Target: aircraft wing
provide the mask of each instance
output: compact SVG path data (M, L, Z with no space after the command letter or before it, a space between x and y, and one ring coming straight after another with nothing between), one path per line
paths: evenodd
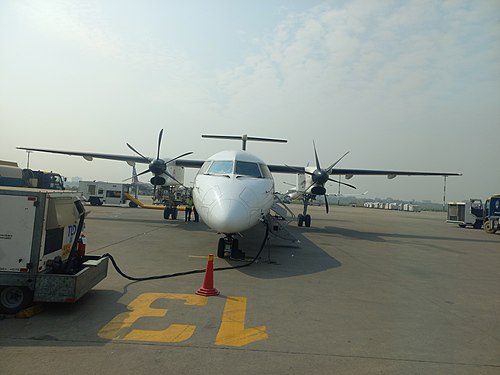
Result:
M352 169L338 168L333 168L331 174L334 175L344 175L349 178L355 175L386 175L390 178L393 178L399 175L406 176L461 176L461 173L439 172L431 172L409 171L385 170ZM278 173L288 173L293 174L302 173L306 172L304 167L280 165L268 165L271 172Z
M431 172L409 171L380 170L353 169L334 168L331 173L333 175L346 175L347 177L351 177L355 175L387 175L390 179L400 175L405 176L461 176L461 173L439 172Z
M175 161L175 165L178 166L190 168L201 168L202 164L203 166L204 161L200 160L193 160L183 159L179 159Z
M148 156L147 160L139 156L130 155L110 154L74 151L60 150L45 149L33 148L21 147L17 147L17 149L32 151L51 153L67 155L74 156L81 156L86 160L91 161L95 158L119 161L124 161L128 163L149 163L154 160ZM202 160L195 160L179 159L175 161L175 165L178 166L192 168L199 168L203 165L204 161Z
M95 158L112 160L123 161L129 163L150 163L153 159L148 157L147 160L139 156L129 155L110 154L98 153L85 152L73 151L57 150L45 149L33 148L21 147L17 147L17 149L32 151L44 152L74 156L79 156L83 157L86 161L91 161Z
M137 163L149 163L154 160L148 157L147 160L139 156L129 155L111 154L73 151L20 147L16 149L67 155L74 156L81 156L86 160L91 161L95 158L120 161L124 161L130 164ZM399 175L410 176L461 176L461 173L437 172L402 171L388 170L347 169L340 169L334 168L331 173L333 175L345 175L349 178L355 175L387 175L389 179ZM284 173L291 174L304 173L305 168L301 166L268 165L271 172L278 173ZM200 168L205 161L200 160L177 159L174 165L191 168Z

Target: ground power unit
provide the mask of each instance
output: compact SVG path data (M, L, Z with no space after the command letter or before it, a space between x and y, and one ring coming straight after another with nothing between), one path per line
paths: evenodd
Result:
M85 247L83 234L85 211L83 204L74 192L26 188L0 187L0 308L3 312L14 313L34 302L75 302L99 282L107 276L108 257L88 256L84 254Z

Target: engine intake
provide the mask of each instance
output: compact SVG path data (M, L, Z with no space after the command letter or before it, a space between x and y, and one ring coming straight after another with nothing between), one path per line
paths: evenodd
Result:
M311 189L311 193L314 195L324 195L326 192L326 188L325 190L324 186L313 186Z

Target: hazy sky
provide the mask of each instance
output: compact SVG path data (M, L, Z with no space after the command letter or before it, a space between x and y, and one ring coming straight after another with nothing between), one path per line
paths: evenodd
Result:
M237 142L201 139L203 132L287 138L288 144L249 143L248 148L269 163L301 165L315 161L311 142L314 138L323 166L329 165L347 151L351 152L338 167L460 172L464 177L448 178L447 201L473 197L484 198L500 191L500 1L299 1L159 1L41 1L4 0L0 4L0 159L15 161L26 167L26 152L14 149L18 146L129 154L126 141L146 155L154 156L160 128L165 129L162 156L173 157L189 150L195 153L187 158L204 159L220 150L241 147ZM443 200L443 179L439 177L398 177L392 181L383 177L355 177L349 181L372 197ZM64 175L117 182L130 176L132 170L126 163L101 160L86 162L83 158L33 153L30 167L56 171ZM278 175L276 190L287 190L282 181L294 182L294 176Z

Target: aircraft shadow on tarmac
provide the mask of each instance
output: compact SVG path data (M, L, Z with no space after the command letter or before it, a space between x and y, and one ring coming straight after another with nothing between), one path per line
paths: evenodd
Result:
M342 266L340 262L304 236L295 228L288 228L300 242L299 244L276 237L271 233L257 261L248 267L237 269L241 272L253 277L268 279L284 278L317 273ZM246 253L246 261L251 261L258 253L262 245L265 233L265 227L262 225L258 225L247 232L241 233L243 237L239 239L241 250ZM229 265L241 265L242 261L235 261L228 259Z

